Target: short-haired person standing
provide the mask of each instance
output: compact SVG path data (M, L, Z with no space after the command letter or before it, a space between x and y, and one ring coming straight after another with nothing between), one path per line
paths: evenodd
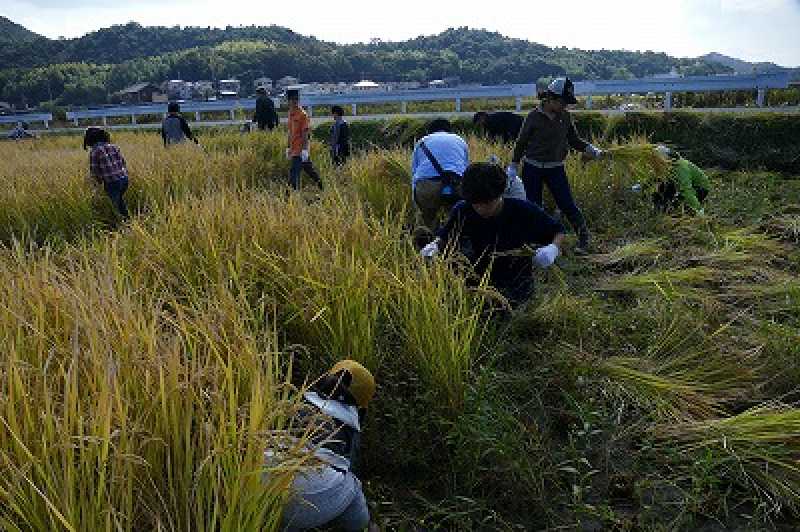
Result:
M414 203L420 212L423 225L432 232L438 228L437 216L441 208L452 204L447 202L443 194L447 189L447 183L460 180L469 162L469 154L468 145L462 137L451 132L451 123L445 119L435 119L428 124L428 134L418 141L413 151L411 164L412 182L412 195Z
M112 204L122 220L128 219L129 215L127 207L123 197L128 187L129 179L125 161L118 146L111 144L110 134L106 130L96 127L88 127L85 132L83 143L84 150L89 150L89 163L90 177L102 185Z
M335 165L340 166L345 163L350 154L350 137L349 124L343 119L344 111L340 105L333 105L331 110L334 120L331 130L331 138L330 142L331 150L331 157Z
M295 190L300 190L300 175L302 170L322 189L323 185L319 175L312 163L310 157L310 120L308 116L299 104L299 90L287 90L287 99L289 104L288 125L288 146L286 150L287 158L291 161L290 172L290 186Z
M446 224L439 230L438 237L420 252L426 257L433 257L453 241L458 243L472 263L476 272L481 276L491 265L490 283L513 303L520 303L527 299L533 291L532 268L534 264L543 268L551 266L559 255L564 236L564 227L548 215L538 206L527 201L503 197L507 184L507 177L500 166L490 163L473 163L466 170L462 184L462 195L464 199L455 205ZM527 245L539 246L532 258L510 253Z
M180 114L180 105L176 102L172 102L168 104L168 116L163 119L161 130L162 138L165 146L182 143L189 139L196 143L199 142L193 135L187 122Z
M257 96L255 104L254 122L256 122L259 130L274 129L278 123L278 116L272 99L267 94L265 87L257 87L256 92Z
M582 213L575 203L565 170L564 162L570 148L584 153L593 158L601 158L605 156L604 152L579 137L571 117L567 109L568 105L576 103L573 84L568 78L557 78L550 83L546 91L540 95L542 102L538 107L529 113L523 124L513 152L512 161L507 170L509 175L517 175L518 167L521 160L523 164L521 178L525 187L528 200L542 207L543 185L547 185L559 209L563 212L578 235L578 244L574 251L580 254L588 253L590 236L586 222Z

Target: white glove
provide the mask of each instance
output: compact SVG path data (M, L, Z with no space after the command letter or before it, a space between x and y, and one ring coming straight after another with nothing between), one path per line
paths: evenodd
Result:
M506 170L506 173L509 178L513 178L517 177L517 169L518 171L517 163L516 163L511 162L508 166Z
M585 154L586 153L595 159L600 159L604 157L604 152L591 144L588 144L585 150Z
M557 245L551 243L551 244L537 249L533 259L534 264L544 269L545 269L551 266L559 255L559 249Z
M309 150L305 149L301 151L301 158L302 162L308 162L309 158Z
M290 148L286 148L285 152L286 156L286 159L289 160L291 159L291 150Z
M421 252L421 256L428 259L433 258L439 253L439 239L437 238L422 248Z

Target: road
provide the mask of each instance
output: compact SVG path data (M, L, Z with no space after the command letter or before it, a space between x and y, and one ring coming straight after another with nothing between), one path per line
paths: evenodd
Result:
M800 107L795 106L791 107L766 107L762 108L754 107L730 108L685 108L677 109L678 112L709 113L717 114L724 113L750 114L759 113L769 113L800 114ZM474 112L432 112L428 113L386 114L349 116L345 118L350 122L370 120L387 120L395 118L421 118L446 117L471 117ZM190 122L191 128L240 126L251 123L245 120L222 120L220 121L208 121ZM150 124L136 124L110 125L105 127L112 130L156 130L160 128L160 122ZM84 131L86 127L69 127L67 128L58 128L30 130L38 134L79 133ZM626 111L612 109L610 110L574 110L575 113L597 112L607 115L624 115ZM312 125L318 125L332 120L330 116L314 115L312 119ZM664 112L660 110L644 110L650 112ZM280 123L285 123L286 119L282 118Z

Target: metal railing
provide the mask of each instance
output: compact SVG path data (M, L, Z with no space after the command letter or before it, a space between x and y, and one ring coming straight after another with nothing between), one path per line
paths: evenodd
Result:
M23 114L0 115L0 124L15 124L18 122L23 122L27 123L34 122L43 122L45 128L49 128L49 122L53 120L53 117L51 113L21 113Z
M675 78L647 78L626 80L582 81L575 84L576 95L586 96L587 109L592 107L592 95L629 94L664 94L664 110L670 111L672 94L683 92L704 92L742 90L757 90L757 106L764 106L766 90L788 88L790 75L786 72L764 74L707 76ZM352 106L352 112L356 116L358 104L401 103L401 113L406 113L407 102L432 101L455 101L455 112L460 112L464 99L491 99L514 98L516 111L521 111L523 97L535 96L537 89L536 84L513 84L494 86L473 86L429 89L356 91L345 93L317 94L300 94L300 104L308 108L311 115L315 106L338 104ZM66 117L78 126L81 119L101 119L105 126L109 118L130 117L132 124L136 124L137 116L149 115L162 116L167 112L167 103L147 104L103 107L95 109L69 111ZM227 112L234 121L236 111L252 111L255 107L255 98L206 101L189 101L181 104L181 112L195 112L195 121L201 121L202 113L217 112ZM0 117L0 122L13 122L20 119L28 121L44 121L46 128L53 115L26 114Z

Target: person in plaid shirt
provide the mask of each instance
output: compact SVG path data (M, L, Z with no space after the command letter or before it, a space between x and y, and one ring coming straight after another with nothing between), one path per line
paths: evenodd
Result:
M110 135L105 129L94 127L88 127L85 133L84 140L84 149L89 151L90 176L100 184L102 184L114 207L123 220L127 219L129 215L123 196L128 187L129 179L125 161L118 146L110 143Z

